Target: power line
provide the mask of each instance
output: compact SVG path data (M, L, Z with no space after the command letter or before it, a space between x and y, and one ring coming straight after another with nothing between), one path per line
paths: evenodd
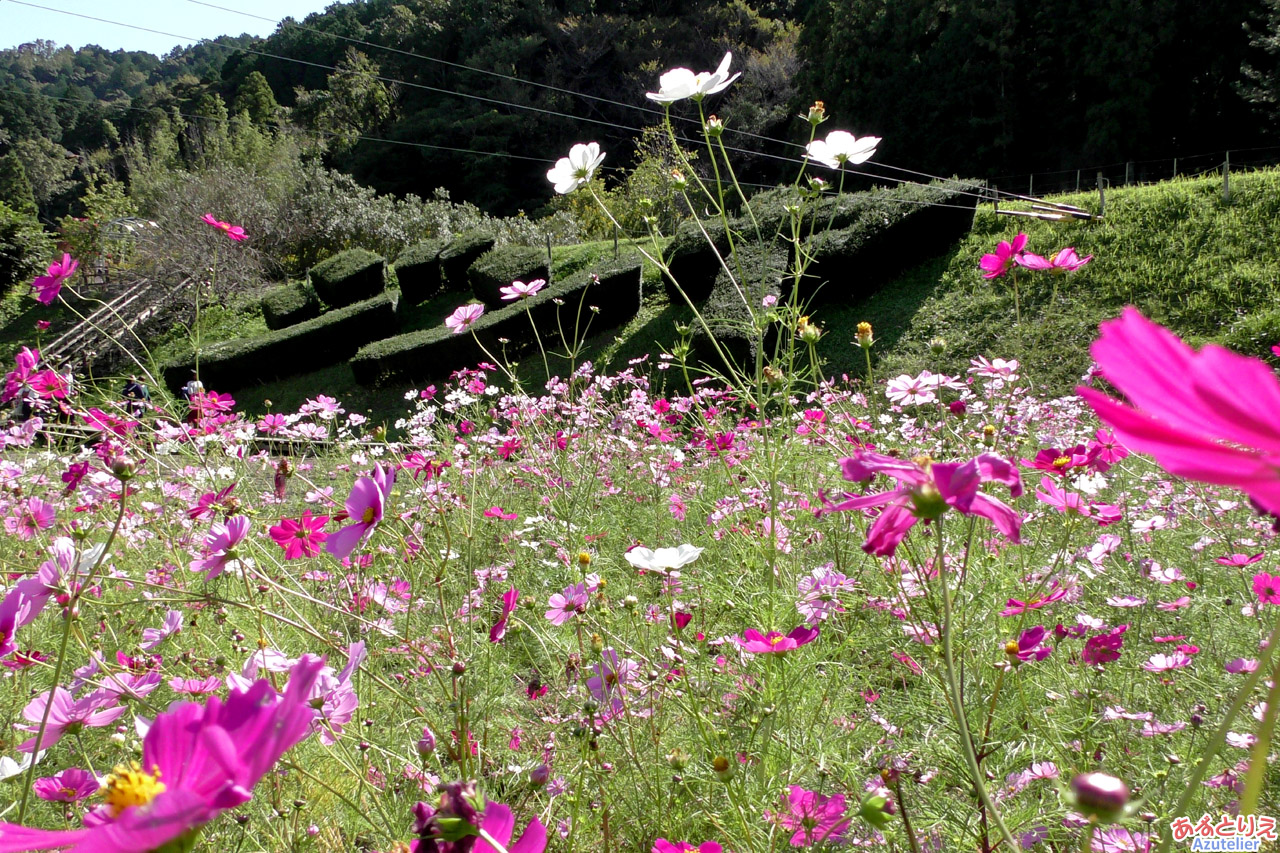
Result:
M412 82L370 73L371 78L383 82L542 114L638 133L642 133L643 129L604 120L575 115L533 106L517 104L489 97ZM7 0L12 3L115 26L192 41L201 41L191 36L154 29L42 5L24 0ZM251 48L241 47L235 49L249 54L334 72L340 71L337 67ZM724 150L803 166L808 164L808 160L729 146L724 146ZM917 181L876 174L869 171L845 167L846 172L874 179L894 181L901 184L923 185ZM421 143L410 143L394 140L381 140L375 137L358 137L393 144L403 144L503 157L495 152L482 152L469 149L451 149L447 146L431 146ZM877 162L878 167L949 183L959 183L955 180ZM976 198L981 201L990 199L992 192L975 192L957 189L959 194ZM699 147L703 141L676 136L678 141ZM999 196L1013 200L1025 200L1026 197L1000 191ZM757 138L783 145L794 144L763 137ZM629 105L613 101L609 102L625 107ZM350 136L341 134L330 134L337 137ZM539 158L518 158L545 161ZM504 155L515 158L519 155Z

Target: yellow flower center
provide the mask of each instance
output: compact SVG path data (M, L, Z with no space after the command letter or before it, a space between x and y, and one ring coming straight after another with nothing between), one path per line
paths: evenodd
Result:
M1019 644L1015 641L1011 640L1005 644L1005 652L1009 655L1016 655L1019 651Z
M113 773L109 775L99 793L111 809L113 817L118 817L127 807L144 806L166 790L166 785L159 781L160 773L158 766L154 766L151 773L144 772L138 762L132 760L128 766L121 764L116 766Z
M374 507L370 506L365 509L362 518L362 522L365 524L370 524L374 523L376 514Z
M779 634L770 638L769 639L770 645L775 646L785 639L784 635Z
M1052 464L1056 468L1063 468L1069 465L1071 460L1068 456L1060 456L1055 458Z

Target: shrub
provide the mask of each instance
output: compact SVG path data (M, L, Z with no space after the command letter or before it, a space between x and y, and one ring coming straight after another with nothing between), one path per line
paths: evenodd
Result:
M799 285L799 301L803 304L843 301L865 297L922 260L942 254L971 229L977 197L969 194L979 189L976 184L952 182L927 186L910 185L858 194L838 207L834 221L845 225L812 235L803 245L813 259Z
M729 252L729 240L722 222L713 220L701 223L688 221L681 224L668 248L667 262L672 276L693 302L700 302L709 297L717 275L722 269L721 259ZM668 297L674 304L683 304L684 300L669 277L664 284Z
M35 217L17 212L0 201L0 294L7 292L19 283L24 283L41 273L43 266L53 259L53 242L43 230Z
M394 294L384 293L369 300L328 312L319 317L260 337L227 341L212 345L201 355L199 365L202 382L211 390L228 391L290 375L310 371L333 364L352 355L364 344L382 337L396 327ZM165 366L163 373L166 384L176 391L188 378L195 364L193 357Z
M722 268L716 279L702 311L712 336L719 342L721 352L739 365L747 364L754 356L756 337L751 325L751 312L747 307L759 308L766 294L781 300L785 298L788 254L786 248L773 243L749 243L737 247L726 260L729 270L733 271L733 278ZM717 351L707 339L706 329L694 328L694 358L706 362L718 361ZM777 331L774 325L766 337L766 351L772 350Z
M466 270L474 296L491 308L497 308L509 304L502 299L501 288L509 286L516 280L527 282L534 279L550 280L548 256L545 250L531 247L514 246L494 247L479 258Z
M591 334L626 323L639 309L641 302L641 261L634 257L599 265L590 272L578 274L543 290L535 296L484 314L472 327L474 333L454 334L443 325L378 341L361 349L350 361L356 381L368 387L398 381L423 381L440 377L490 359L476 339L495 356L503 347L498 338L508 338L505 352L516 356L533 347L532 329L524 312L530 311L544 344L554 344L565 336Z
M319 298L331 307L341 307L372 298L384 290L386 277L386 261L380 256L365 249L351 249L340 253L312 267L309 273L311 283Z
M447 240L435 239L415 244L404 251L396 260L393 269L400 286L402 307L417 305L436 295L442 287L439 258L440 251L449 244Z
M271 289L261 299L261 309L268 329L277 330L318 317L321 312L321 306L313 290L304 282L289 282Z
M459 236L442 249L438 257L443 289L450 291L463 291L469 287L467 270L480 256L494 247L496 238L486 232L469 232Z

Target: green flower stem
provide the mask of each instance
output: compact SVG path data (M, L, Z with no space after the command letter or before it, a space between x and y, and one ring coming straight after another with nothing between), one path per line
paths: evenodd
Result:
M953 638L953 611L951 595L948 583L941 518L935 522L938 547L935 561L943 594L944 619L942 629L942 636L946 682L952 709L959 733L966 763L974 785L980 799L1010 851L1019 849L1013 837L997 811L984 783L981 769L975 751L964 708L954 659Z
M1171 813L1165 816L1161 834L1160 853L1168 853L1172 843L1172 821L1185 813L1195 795L1199 792L1200 784L1208 770L1212 759L1222 747L1235 718L1244 707L1268 667L1277 642L1280 642L1280 620L1277 621L1269 637L1267 646L1263 651L1258 668L1248 676L1238 691L1221 723L1208 742L1185 784L1184 791Z
M1265 711L1251 755L1249 769L1246 777L1245 788L1240 800L1240 815L1255 814L1265 782L1268 755L1270 751L1277 718L1277 713L1280 709L1280 661L1277 662L1271 674L1272 685L1268 692Z

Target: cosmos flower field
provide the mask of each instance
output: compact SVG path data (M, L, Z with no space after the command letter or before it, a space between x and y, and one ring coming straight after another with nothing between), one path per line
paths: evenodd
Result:
M293 412L250 416L219 389L199 390L191 401L124 406L111 388L73 387L26 348L6 377L5 399L31 402L33 416L2 433L0 656L0 851L349 851L759 853L789 849L1133 851L1184 849L1191 834L1274 838L1276 770L1269 760L1277 703L1280 578L1276 548L1280 382L1265 363L1209 345L1197 351L1132 308L1102 326L1078 394L1047 399L1011 352L974 354L965 374L867 375L826 376L802 366L822 328L800 306L749 298L752 316L782 327L787 372L762 363L733 376L703 376L673 355L640 358L616 373L582 362L537 390L512 386L506 368L486 363L406 393L403 416L390 433L321 393ZM1033 256L1021 236L993 247L976 276L1065 275L1090 261L1071 248ZM670 71L651 99L662 105L714 95L732 83L727 55L716 72ZM835 170L871 156L876 142L833 131L809 156ZM558 193L581 189L604 155L582 144L548 174ZM75 264L67 257L33 286L50 303ZM482 311L461 305L449 328L463 335ZM205 220L237 243L252 235L209 214ZM875 330L865 323L851 347L873 350ZM535 293L534 283L512 282L513 300Z

